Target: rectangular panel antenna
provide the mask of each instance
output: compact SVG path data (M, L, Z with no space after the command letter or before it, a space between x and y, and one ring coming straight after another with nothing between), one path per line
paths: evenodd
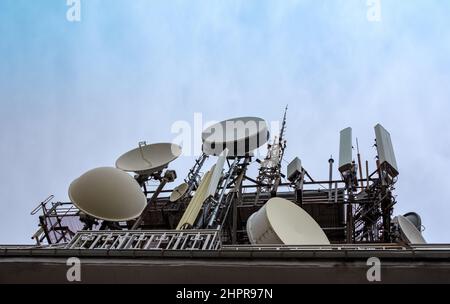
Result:
M287 169L287 179L292 182L295 182L302 172L302 168L301 161L297 156L293 161L288 164Z
M378 124L373 128L375 129L378 157L381 169L386 170L388 174L389 174L393 177L395 177L399 174L396 160L392 143L390 134L384 127Z
M223 174L223 170L226 158L228 156L228 152L229 152L228 148L225 148L225 149L220 155L214 167L214 170L212 170L211 180L206 194L208 196L214 196L217 190L219 182Z
M351 169L353 159L352 154L352 128L348 127L350 128L343 129L340 133L340 138L339 161L339 171L342 173Z

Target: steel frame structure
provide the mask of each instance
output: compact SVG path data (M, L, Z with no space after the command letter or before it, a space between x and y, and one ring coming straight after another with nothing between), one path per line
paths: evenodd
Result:
M247 218L261 207L272 197L279 196L290 200L306 210L317 221L333 243L359 244L364 243L391 243L397 239L396 231L391 227L391 218L396 201L393 194L396 177L391 177L388 171L377 162L375 171L370 175L366 161L366 178L362 175L361 161L358 146L359 179L357 165L353 162L346 171L341 172L342 180L333 180L332 173L334 160L329 158L329 179L324 181L315 181L304 168L294 182L282 183L281 163L286 145L284 138L286 126L286 107L279 135L269 147L267 157L262 161L253 161L251 155L227 158L228 167L221 179L214 195L210 195L205 201L195 224L183 233L195 233L192 235L209 235L211 229L221 231L221 241L225 244L240 245L249 243L245 227ZM157 236L168 241L157 246L174 246L170 240L187 236L174 229L173 222L179 220L191 198L191 192L197 188L200 177L200 172L208 156L202 153L196 160L184 181L189 185L188 190L178 202L172 204L167 197L160 197L164 193L170 193L172 190L163 190L163 186L177 178L174 170L159 171L150 177L161 183L154 191L147 191L146 183L149 177L138 178L147 197L147 207L136 221L125 222L115 226L86 223L83 229L76 229L84 223L79 217L79 210L71 203L51 202L51 208L46 207L54 197L49 197L37 206L31 213L35 214L41 210L42 214L39 218L40 228L33 236L39 246L44 240L49 244L56 244L71 241L71 243L94 238L104 246L112 241L112 249L123 245L122 241L125 237L132 242L137 236L138 242L133 247ZM247 176L247 169L253 163L261 164L256 179ZM78 223L72 227L66 223L69 218ZM123 229L118 231L109 232L104 229Z
M352 206L352 215L354 220L351 228L354 232L350 243L388 243L393 240L390 229L388 235L392 237L387 241L382 240L383 232L376 237L369 238L367 232L376 225L377 229L382 232L383 222L382 204L388 205L390 214L395 201L392 194L392 185L380 187L381 183L378 178L371 177L368 182L369 187L362 189L370 194L360 200L356 194L350 199L349 193L344 181L340 180L331 181L333 189L319 188L327 185L330 181L305 181L301 183L280 183L277 195L295 202L309 212L320 224L321 220L320 208L342 209L346 206ZM257 202L256 200L256 190L258 186L256 181L246 176L248 163L240 162L232 171L229 180L225 179L217 194L215 204L211 205L205 203L202 212L208 215L203 223L211 224L184 231L206 231L212 229L217 229L221 230L223 241L227 244L245 244L246 240L245 222L246 218L243 214L257 211L272 196L268 193L261 193ZM39 245L45 241L49 244L65 243L71 240L77 231L71 227L60 226L64 218L70 218L79 221L78 227L84 224L78 220L78 209L69 202L52 203L52 208L41 208L40 227L33 237ZM182 214L184 203L170 203L167 197L158 197L148 211L158 217L173 214ZM321 225L326 232L346 230L351 222L343 215L333 220L334 225ZM113 232L121 234L131 230L133 223L119 223L123 230ZM177 231L163 225L157 231L163 230L168 233ZM333 242L342 243L347 243L347 236L337 238ZM93 230L79 231L83 233L94 233L101 225L96 225ZM136 231L148 231L152 227L146 227ZM377 215L374 222L370 217L371 213ZM387 194L382 196L383 189L387 189ZM218 210L212 217L214 208ZM53 223L47 219L54 218ZM60 236L62 230L65 237ZM50 237L53 235L59 236L58 238ZM345 212L335 210L340 214ZM170 193L169 189L163 193ZM362 181L367 182L367 178Z
M76 249L129 250L218 250L221 246L220 230L211 230L201 229L203 230L159 231L128 230L120 231L79 231L65 247L65 249Z

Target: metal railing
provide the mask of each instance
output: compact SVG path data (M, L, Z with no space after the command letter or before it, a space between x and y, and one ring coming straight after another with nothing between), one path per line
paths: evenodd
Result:
M406 250L410 248L399 244L391 243L393 244L342 244L320 245L226 245L222 247L222 250L233 251L300 251L363 251L380 250L384 251L393 250Z
M221 246L220 230L184 230L158 231L130 230L128 231L79 231L73 238L70 243L66 245L65 249L92 249L115 250L121 249L124 250L218 250Z

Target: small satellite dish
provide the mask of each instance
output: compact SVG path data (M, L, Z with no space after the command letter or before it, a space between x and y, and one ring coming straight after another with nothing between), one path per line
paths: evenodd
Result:
M71 200L81 211L96 218L111 221L125 221L133 219L139 216L146 206L147 201L138 183L127 173L115 168L105 167L90 170L71 183L68 193Z
M128 152L119 157L116 162L116 166L117 168L127 172L134 172L140 175L148 175L166 168L168 164L177 158L181 155L181 147L177 145L169 143L159 143L150 145L144 144L140 145L139 147Z
M170 202L175 202L185 195L189 188L189 185L186 183L182 183L173 190L170 196Z
M269 135L267 124L263 119L255 117L241 117L227 120L217 123L205 129L202 134L203 148L203 152L208 155L220 155L227 147L229 151L228 156L244 156L248 153L258 148L267 142Z
M249 239L252 244L262 244L309 245L329 245L330 243L327 237L316 221L305 211L300 207L289 201L281 198L272 198L257 212L251 215L247 222L247 231Z
M421 218L417 213L413 212L410 212L403 215L406 218L420 231L422 230L422 223Z
M426 242L421 233L409 219L403 216L400 215L396 217L395 216L394 221L398 224L402 239L406 242L412 244L426 244Z

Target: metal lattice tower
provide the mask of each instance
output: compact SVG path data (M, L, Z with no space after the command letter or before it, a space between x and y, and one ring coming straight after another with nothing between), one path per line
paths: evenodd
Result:
M286 146L286 140L284 140L284 136L286 129L286 116L288 107L286 106L284 113L282 125L280 129L279 137L275 136L274 140L272 144L268 143L268 149L267 154L265 158L261 163L261 165L257 179L258 184L256 200L258 200L260 193L271 193L272 196L275 196L281 179L281 164Z

